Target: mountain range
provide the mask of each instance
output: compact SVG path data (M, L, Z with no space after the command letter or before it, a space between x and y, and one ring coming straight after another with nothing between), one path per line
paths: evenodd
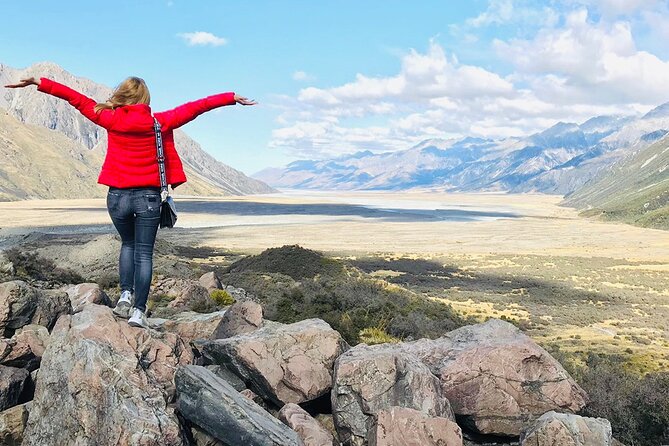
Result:
M105 188L95 183L105 154L107 134L105 130L89 121L65 101L37 91L34 87L19 89L1 89L0 101L0 200L12 200L32 198L66 198L99 197L105 193ZM179 194L207 196L270 193L277 191L261 181L247 177L241 172L218 161L182 131L178 129L175 133L175 142L189 181L178 189ZM74 76L56 64L43 61L25 69L16 69L0 63L0 85L13 83L24 77L48 77L100 101L110 96L112 89L84 78Z
M278 188L349 190L402 190L416 188L456 191L485 191L538 192L564 195L573 192L617 162L624 160L663 137L669 128L669 103L656 108L643 116L598 116L579 124L561 122L543 131L528 136L496 140L468 137L457 140L428 139L406 150L378 153L366 151L327 160L303 160L292 162L285 167L265 169L251 176Z

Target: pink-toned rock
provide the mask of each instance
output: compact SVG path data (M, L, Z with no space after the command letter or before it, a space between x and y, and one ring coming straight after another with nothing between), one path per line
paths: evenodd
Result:
M191 311L182 312L169 317L168 319L156 319L150 318L149 323L156 328L165 331L178 334L187 344L196 339L209 339L219 325L226 312L225 310L209 313L199 313Z
M380 410L373 419L368 434L369 446L463 446L463 437L460 427L453 421L447 418L437 417L430 417L418 410L399 407L392 407L386 410Z
M204 356L214 363L225 365L249 384L251 388L264 399L271 401L280 406L290 402L298 403L315 399L327 393L332 385L332 380L334 361L348 346L339 333L331 328L327 323L319 319L309 319L287 325L266 321L261 328L253 332L228 338L207 341L198 346Z
M168 304L168 307L173 308L184 308L191 305L195 302L209 302L211 299L208 290L197 283L188 283L182 290L180 294Z
M29 324L36 324L45 326L50 330L60 315L71 313L71 305L67 293L60 291L42 290L34 288L22 281L16 280L0 284L0 335L7 338L12 336L17 329Z
M225 444L214 437L210 435L205 431L200 429L196 426L191 428L191 433L195 442L195 446L226 446Z
M529 427L527 431L521 434L520 446L611 446L613 443L611 426L609 421L603 418L591 418L551 411L541 416Z
M464 417L466 422L481 433L514 436L518 436L525 424L551 410L578 412L586 403L587 395L556 360L513 325L500 320L493 319L485 323L462 327L436 340L423 339L397 347L415 355L428 365L434 374L440 377L445 395L451 403L455 413Z
M315 419L307 412L298 405L293 403L288 403L282 407L278 414L278 418L284 423L296 432L304 444L304 446L332 446L334 443L334 437Z
M221 289L222 285L216 273L212 271L204 274L199 278L199 284L211 292L213 290L217 289Z
M23 327L15 332L14 336L6 342L10 345L10 351L5 354L0 361L1 364L14 367L25 368L31 371L38 368L45 349L49 341L49 333L45 326L31 324Z
M184 445L180 425L169 403L175 400L174 372L179 365L189 364L193 359L191 350L177 335L130 327L126 321L115 318L108 307L93 304L84 306L81 312L61 317L52 331L50 343L44 353L23 443L27 446L40 446L78 444Z
M32 403L27 403L15 406L1 412L0 413L0 444L7 446L20 446L23 440L23 435L28 417L28 406Z
M255 331L262 325L263 319L263 309L258 303L248 300L249 301L237 302L230 306L214 331L211 338L214 339L226 338Z
M111 306L112 304L110 299L97 283L83 283L66 288L65 291L67 293L71 303L73 312L80 312L84 305L92 303L102 305Z
M440 380L431 373L428 367L411 354L401 351L393 345L384 344L371 346L359 344L341 355L336 361L334 383L331 394L332 410L339 439L348 445L361 446L366 444L370 420L379 412L397 406L416 409L423 412L430 417L454 418L449 402L444 396Z

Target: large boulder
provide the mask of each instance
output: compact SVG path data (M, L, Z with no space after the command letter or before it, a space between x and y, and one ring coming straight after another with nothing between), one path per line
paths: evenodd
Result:
M204 342L200 346L203 355L211 361L226 366L247 382L256 393L280 406L290 402L299 403L315 399L327 393L332 388L334 360L349 347L339 333L331 328L327 323L319 319L308 319L292 324L265 323L262 328L247 334Z
M23 327L16 331L11 339L7 340L2 340L0 344L9 346L9 349L0 355L0 364L15 367L28 369L30 371L36 370L39 366L42 356L49 341L49 333L46 327L40 325L30 324ZM5 348L0 348L1 351Z
M201 427L211 435L229 445L264 446L303 446L296 433L281 423L258 405L241 395L224 380L201 366L190 365L178 368L175 378L177 389L177 408L182 416Z
M45 326L50 330L60 315L71 313L71 305L67 294L62 291L40 290L32 287L21 280L0 283L0 336L8 338L12 336L17 329L29 324L36 324Z
M518 436L526 424L548 411L577 412L586 405L587 395L553 357L512 324L499 320L493 319L488 322L459 328L436 340L421 339L398 347L415 355L428 365L434 374L440 377L445 395L451 403L454 411L471 428L485 434Z
M210 313L201 313L190 311L178 313L166 319L150 318L149 322L151 326L157 329L178 334L184 341L189 342L199 339L209 339L215 331L226 313L226 309Z
M237 302L230 306L211 336L212 339L216 339L232 337L240 334L244 334L252 332L256 330L262 325L263 319L263 309L258 303L248 300L249 301Z
M610 422L603 418L594 418L582 417L574 414L558 413L551 410L540 417L521 435L520 446L612 446L613 442Z
M32 403L26 403L24 404L18 405L0 412L0 444L7 446L19 446L22 444L24 431L28 417L28 406Z
M284 423L296 432L304 444L304 446L332 446L334 443L334 438L331 433L307 412L298 405L293 403L289 403L282 407L278 414L278 418Z
M18 404L20 398L29 376L29 372L25 369L4 366L0 365L0 411L3 411Z
M129 326L126 321L115 318L108 307L91 304L84 306L81 312L61 317L52 331L50 343L44 353L23 443L24 446L125 444L130 445L185 445L178 419L167 404L175 399L174 372L179 365L189 364L193 359L191 350L177 335Z
M70 300L73 312L80 312L84 305L92 303L102 305L111 306L112 304L111 300L105 292L100 287L97 283L82 283L65 288L65 292L67 293Z
M432 446L463 446L463 439L461 429L455 422L447 418L439 417L430 417L418 410L399 407L392 407L388 409L379 411L373 419L369 432L369 446L390 446L409 445Z
M382 410L397 406L419 410L430 417L443 417L454 421L454 416L448 401L444 396L440 382L423 363L410 353L400 351L393 346L383 345L368 346L364 344L359 344L341 355L336 361L334 383L331 396L334 419L339 438L346 444L360 446L366 444L370 420Z

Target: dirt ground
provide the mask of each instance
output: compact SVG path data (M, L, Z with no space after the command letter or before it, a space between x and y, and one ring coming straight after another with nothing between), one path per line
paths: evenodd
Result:
M582 218L573 209L557 206L562 197L537 194L472 194L372 192L315 192L208 199L193 197L176 197L179 214L178 228L161 231L159 237L194 246L209 246L253 253L275 246L294 244L331 253L348 254L390 254L423 257L458 254L475 255L516 254L600 257L653 262L653 268L666 268L669 263L669 235L666 231L652 230ZM86 200L41 200L0 203L0 241L32 231L102 233L113 231L103 199Z

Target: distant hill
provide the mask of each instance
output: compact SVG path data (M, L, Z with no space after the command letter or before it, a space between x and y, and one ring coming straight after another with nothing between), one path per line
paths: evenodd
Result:
M669 137L665 137L655 143L611 167L580 189L566 197L564 204L582 209L585 215L602 217L606 219L622 221L642 226L669 229Z
M580 124L561 122L541 132L524 137L495 140L468 137L460 140L429 139L408 149L394 152L376 153L368 151L326 160L302 160L293 162L282 168L265 169L251 176L279 188L347 190L403 190L415 188L426 188L451 191L487 191L538 192L564 195L573 192L617 162L641 150L664 136L669 128L669 104L665 104L640 117L604 116L595 117Z
M0 145L0 199L96 197L104 194L104 186L95 185L106 147L106 131L87 120L65 101L37 91L34 87L22 89L3 89L0 98L0 113L3 122ZM182 131L176 130L175 135L176 146L184 165L188 182L176 190L181 194L208 196L239 195L277 192L262 181L250 178L238 171L218 161ZM89 96L101 101L111 94L112 89L84 78L75 77L55 64L46 62L21 70L0 64L0 84L13 83L24 77L47 77L63 83ZM26 170L21 167L24 158L10 155L18 148L35 166L41 153L50 153L55 162L41 165L39 170L34 169ZM70 169L78 175L67 182L60 181ZM36 186L40 184L49 184L49 189ZM77 194L70 189L82 186Z

